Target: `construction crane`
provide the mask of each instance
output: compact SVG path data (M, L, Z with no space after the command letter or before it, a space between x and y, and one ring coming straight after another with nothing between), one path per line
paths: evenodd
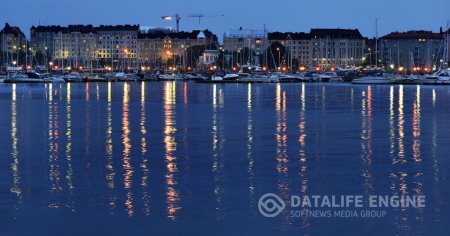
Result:
M171 15L167 15L160 17L164 20L170 20L175 19L176 23L176 32L179 32L179 28L180 24L181 16L180 14L176 14L172 16ZM226 16L222 14L218 15L197 14L192 14L190 15L186 15L187 17L192 18L198 18L199 22L200 24L201 22L201 18L210 17L221 17Z
M172 20L174 17L176 21L176 32L179 32L179 26L181 18L179 14L175 14L174 16L170 16L166 15L167 16L162 16L162 19L165 20Z
M200 25L201 22L201 18L210 17L222 17L226 16L223 14L215 15L199 14L190 14L192 15L188 15L188 17L193 18L198 18L199 22Z

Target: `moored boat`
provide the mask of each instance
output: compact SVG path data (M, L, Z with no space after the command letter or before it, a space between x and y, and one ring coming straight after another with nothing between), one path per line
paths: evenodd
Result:
M387 77L382 74L376 74L374 75L368 75L360 78L354 79L353 79L351 83L354 84L389 84L393 82L393 80L392 79Z
M82 82L84 81L80 74L76 72L73 72L69 74L65 76L64 75L64 80L67 82Z

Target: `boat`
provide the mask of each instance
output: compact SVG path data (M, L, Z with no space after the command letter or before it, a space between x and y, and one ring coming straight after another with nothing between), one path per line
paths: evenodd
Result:
M115 74L115 80L118 81L124 82L131 81L137 81L137 76L136 76L132 74L126 74L123 72L119 72Z
M109 81L108 77L100 75L89 75L88 77L87 75L86 82L107 82Z
M330 71L326 72L325 72L319 75L319 81L324 82L343 82L343 81L342 77L339 77L336 72Z
M54 77L50 77L51 82L54 83L65 83L65 80L63 76L52 76Z
M64 77L65 82L84 82L84 80L79 73L75 72L73 72L65 76Z
M191 80L195 81L200 80L206 80L207 78L207 77L200 74L192 73L188 73L183 76L183 79L187 80Z
M278 78L274 78L265 74L253 74L237 79L242 82L257 83L264 83L273 82L277 82L279 81Z
M38 73L34 71L29 71L25 73L9 73L7 77L5 78L3 82L6 83L47 83L51 81L48 79L42 78L42 76Z
M271 76L270 77L271 80L276 81L282 83L295 82L299 82L302 80L298 76L290 74L280 73L279 74L275 74Z
M450 84L450 70L448 67L447 69L443 69L439 70L431 75L424 75L423 78L418 81L421 84Z
M307 82L319 82L320 80L320 75L318 73L314 72L306 72L303 77L304 77L304 81Z
M177 79L175 77L175 75L171 74L161 74L160 76L159 74L159 79L164 80L173 80Z
M384 75L384 74L379 73L381 74L370 75L364 76L360 78L354 79L350 82L353 84L389 84L393 83L393 79Z
M399 76L395 76L392 81L393 81L394 84L420 84L420 81L423 79L418 75L397 75Z

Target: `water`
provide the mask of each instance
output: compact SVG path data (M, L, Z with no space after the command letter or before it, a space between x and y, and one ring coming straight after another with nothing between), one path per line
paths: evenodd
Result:
M337 232L352 232L356 234L411 234L444 235L450 231L449 177L450 129L450 88L426 86L376 86L341 84L201 84L177 82L138 83L126 83L22 85L0 84L0 235L61 234L67 235L184 234L270 235L277 234L333 234ZM290 195L405 195L421 194L426 196L426 208L385 208L387 214L381 218L292 217L287 209L274 218L266 218L258 211L258 199L266 193L275 193L288 203Z

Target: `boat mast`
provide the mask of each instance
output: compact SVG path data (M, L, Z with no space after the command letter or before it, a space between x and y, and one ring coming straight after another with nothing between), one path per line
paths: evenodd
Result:
M449 33L450 29L449 25L449 21L447 21L447 25L446 28L447 28L445 40L445 48L443 58L444 56L444 62L446 66L445 69L447 69L449 68L448 64L449 60Z
M63 44L62 40L63 28L60 32L60 41L61 55L60 54L61 58L61 71L63 72L64 65L62 64L64 63L63 59L64 55Z
M376 38L375 45L375 62L376 60L375 66L377 69L378 65L378 18L376 18L375 21Z

